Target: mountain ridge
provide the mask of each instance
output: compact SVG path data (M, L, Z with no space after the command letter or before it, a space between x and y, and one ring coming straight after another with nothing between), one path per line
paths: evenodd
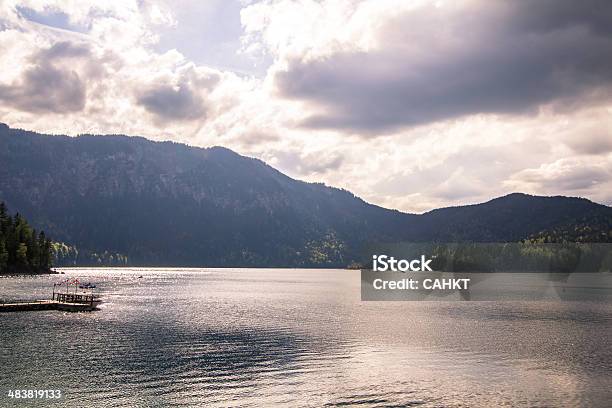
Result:
M405 213L368 203L347 190L293 179L256 158L246 157L221 146L202 148L169 141L152 141L139 136L111 135L52 136L0 126L0 162L6 163L0 170L0 200L27 216L35 227L44 229L53 239L90 251L126 254L130 265L217 266L345 266L355 259L365 242L444 241L505 242L518 240L577 221L612 217L612 208L580 198L531 196L519 192L495 198L484 203L435 209L422 214Z

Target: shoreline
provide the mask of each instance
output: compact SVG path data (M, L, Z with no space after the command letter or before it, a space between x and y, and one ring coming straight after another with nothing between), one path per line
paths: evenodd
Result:
M52 269L47 269L49 270L39 270L35 271L29 270L13 270L0 272L0 276L22 276L29 275L33 276L42 275L52 275L61 274L61 272L56 271Z

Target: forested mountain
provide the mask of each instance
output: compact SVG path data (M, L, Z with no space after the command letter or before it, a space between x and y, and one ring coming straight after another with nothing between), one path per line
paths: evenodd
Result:
M30 226L26 220L17 212L13 217L8 212L5 204L0 201L0 274L13 273L32 273L49 272L51 264L52 251L51 250L51 241L47 239L43 231L38 232Z
M595 216L580 218L574 221L570 222L530 235L526 241L534 243L564 243L568 242L589 243L612 243L612 217L607 216Z
M78 137L50 136L11 128L0 125L0 199L27 216L36 227L44 229L56 241L65 243L83 253L107 254L133 265L219 266L344 266L356 257L362 245L369 241L517 241L531 235L587 217L612 218L612 208L578 198L542 197L514 194L477 205L440 209L421 215L407 214L369 204L347 191L292 179L256 159L244 157L222 147L203 149L170 142L153 142L140 137L83 135Z
M550 197L537 196L515 193L480 204L439 209L423 214L421 235L424 241L432 240L436 241L515 242L559 227L568 228L580 224L587 224L612 233L609 227L612 223L612 207L597 204L583 198L558 196ZM605 242L600 239L593 242ZM586 238L584 242L592 241Z

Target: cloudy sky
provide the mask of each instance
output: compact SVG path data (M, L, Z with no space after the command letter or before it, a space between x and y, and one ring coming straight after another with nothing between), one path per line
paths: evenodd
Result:
M601 203L612 204L612 3L605 1L543 0L526 1L357 1L131 0L79 1L0 1L0 120L12 126L49 133L120 133L201 146L223 145L245 155L257 157L293 177L346 188L370 202L406 211L421 212L437 207L479 202L514 191L547 195L584 196Z

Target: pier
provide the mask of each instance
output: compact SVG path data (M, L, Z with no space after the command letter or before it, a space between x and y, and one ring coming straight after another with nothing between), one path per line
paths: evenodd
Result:
M99 297L92 294L66 293L53 293L52 300L44 300L4 303L0 303L0 312L11 312L34 311L56 310L74 312L91 311L96 309L99 302Z

